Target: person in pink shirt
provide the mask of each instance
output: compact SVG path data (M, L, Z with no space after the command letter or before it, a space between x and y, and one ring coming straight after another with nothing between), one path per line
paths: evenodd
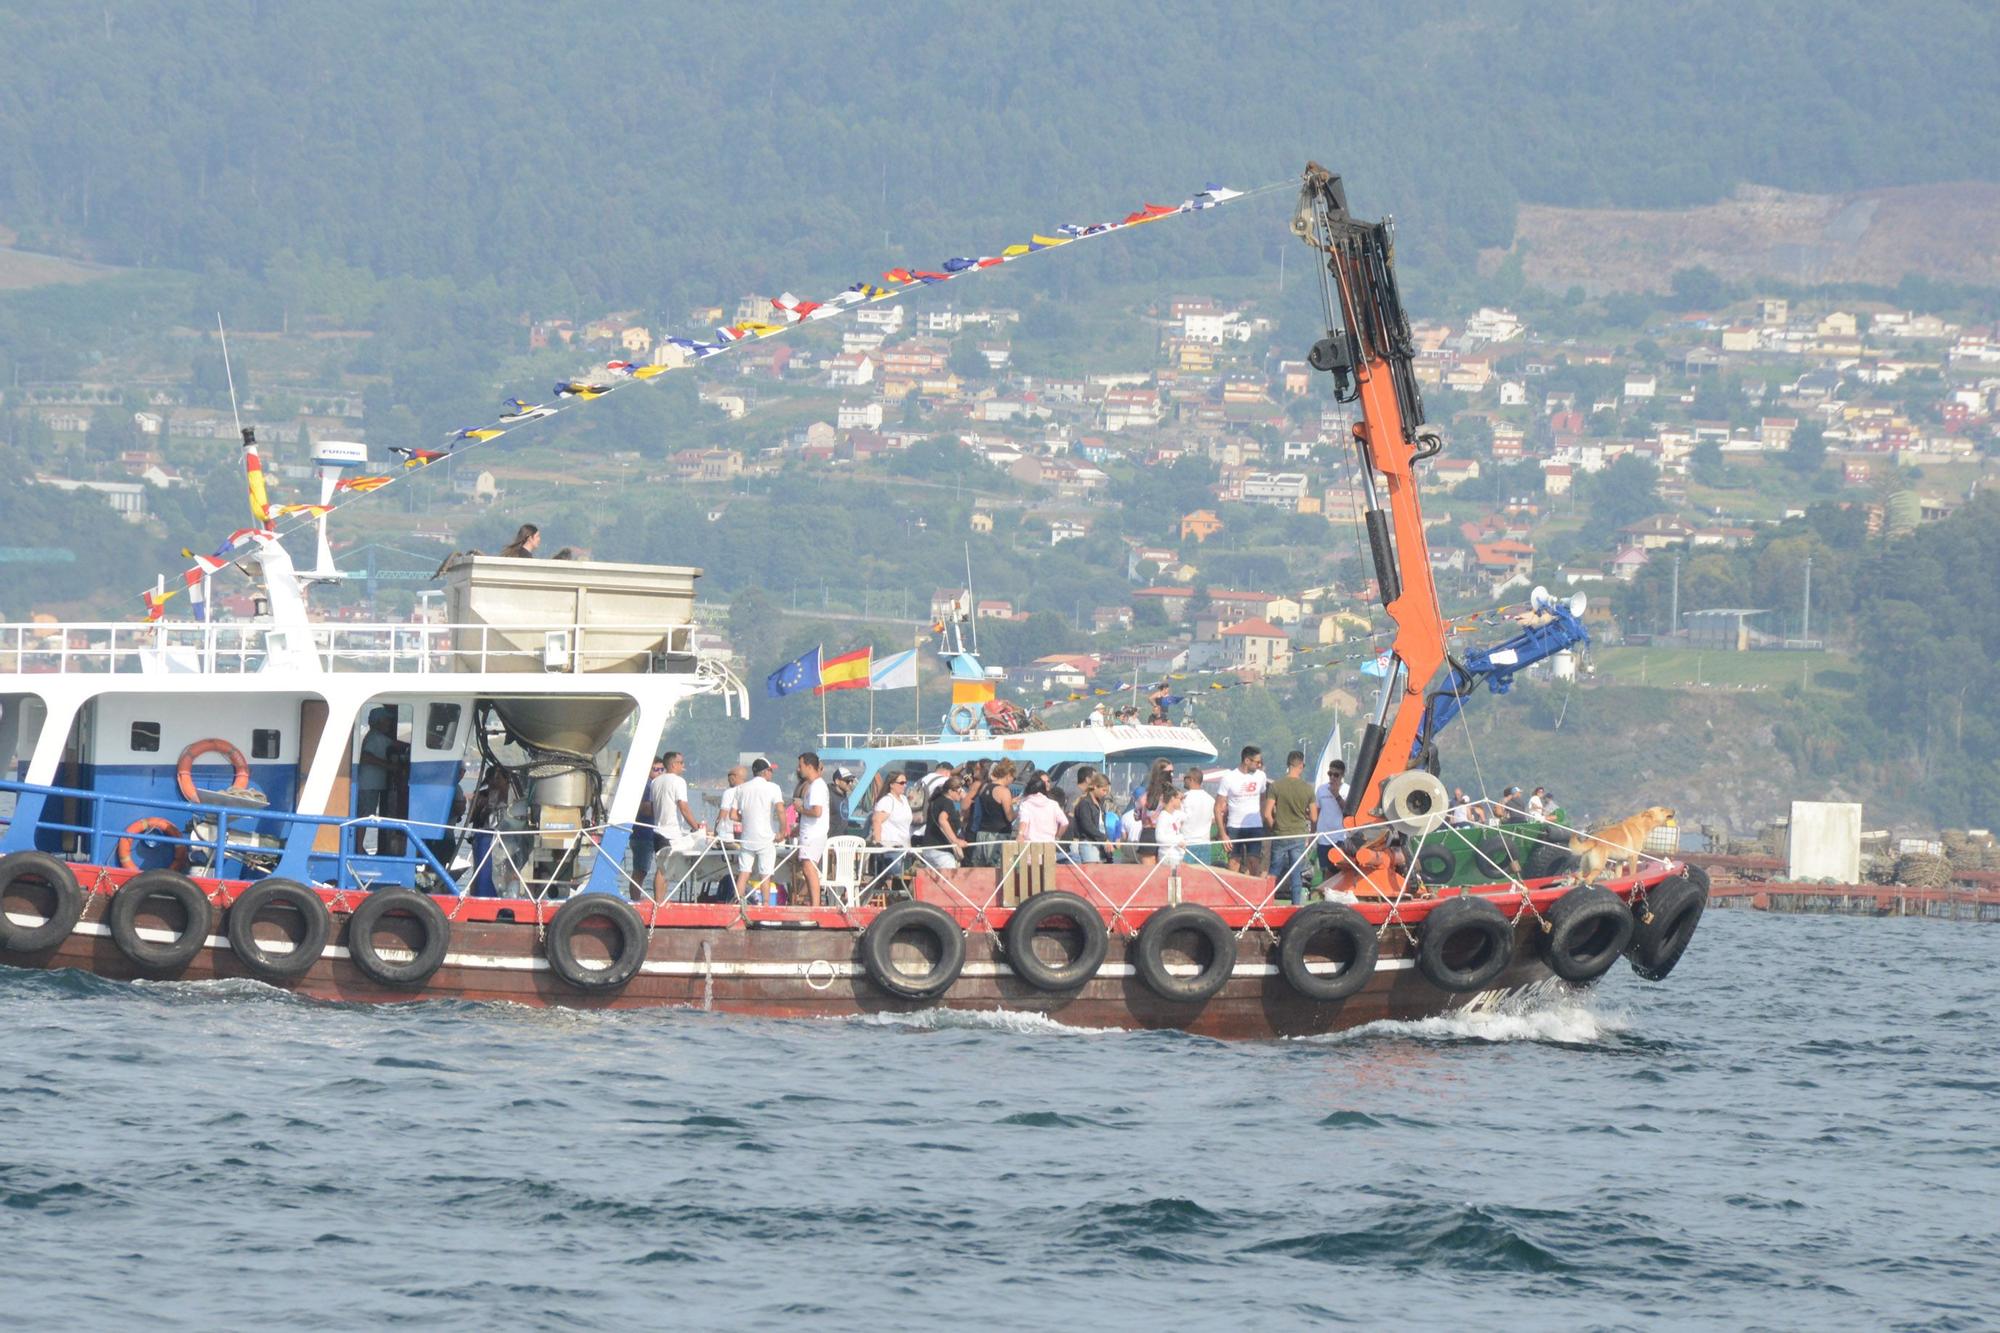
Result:
M1019 841L1031 843L1055 843L1068 825L1068 817L1060 804L1050 796L1046 775L1037 773L1029 778L1022 797L1016 804L1015 835Z

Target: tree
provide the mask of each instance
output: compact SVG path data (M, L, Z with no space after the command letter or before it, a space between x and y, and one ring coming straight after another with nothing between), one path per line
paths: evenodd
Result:
M1690 457L1690 472L1693 480L1702 485L1714 487L1725 486L1729 480L1729 469L1719 444L1712 440L1706 440L1696 445Z
M1782 457L1786 467L1797 474L1807 475L1818 471L1823 464L1826 451L1823 427L1818 422L1804 421L1796 427Z
M1675 308L1683 310L1710 310L1726 302L1728 295L1723 279L1710 270L1700 266L1674 271L1671 282Z
M1593 476L1587 477L1583 490L1591 515L1601 530L1617 530L1646 518L1659 509L1655 490L1659 474L1651 463L1629 454L1619 458Z
M992 372L990 365L973 338L960 338L954 345L949 360L949 370L963 380L981 381L989 378Z

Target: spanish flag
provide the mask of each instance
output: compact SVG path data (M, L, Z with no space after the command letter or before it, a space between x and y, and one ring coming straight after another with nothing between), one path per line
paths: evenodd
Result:
M865 689L869 686L871 673L872 647L865 648L822 661L820 669L820 682L813 692L817 694L838 690Z

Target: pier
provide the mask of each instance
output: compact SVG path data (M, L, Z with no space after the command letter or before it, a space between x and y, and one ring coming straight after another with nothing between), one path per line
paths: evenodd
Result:
M1979 870L1956 871L1952 885L1923 887L1894 884L1838 884L1784 881L1785 859L1766 855L1690 855L1686 860L1707 870L1711 879L1710 901L1715 907L1786 913L1891 917L1930 917L1955 921L2000 922L2000 872Z

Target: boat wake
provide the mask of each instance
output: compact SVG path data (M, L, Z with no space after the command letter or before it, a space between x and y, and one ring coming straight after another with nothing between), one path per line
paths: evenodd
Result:
M920 1031L976 1031L1031 1035L1094 1036L1115 1033L1122 1029L1082 1026L1064 1023L1041 1013L1022 1011L933 1008L906 1012L864 1014L841 1020L859 1025L898 1028Z
M1386 1020L1343 1031L1299 1039L1319 1043L1341 1043L1395 1038L1441 1043L1468 1042L1495 1043L1525 1042L1569 1046L1598 1046L1610 1042L1630 1028L1629 1014L1607 1006L1593 993L1564 989L1511 996L1497 1003L1415 1020Z

